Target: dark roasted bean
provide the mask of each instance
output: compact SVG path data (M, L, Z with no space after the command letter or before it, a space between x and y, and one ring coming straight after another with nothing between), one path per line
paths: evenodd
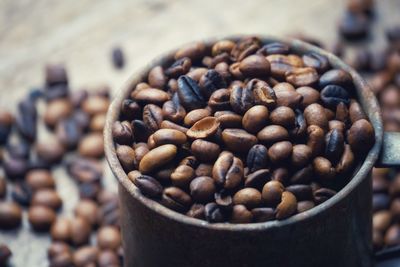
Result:
M14 201L23 206L29 206L31 202L33 192L32 191L32 190L28 184L24 182L22 182L17 184L16 184L13 189L11 195Z
M350 40L363 38L367 36L369 28L369 23L367 18L364 14L360 13L346 12L344 16L341 20L339 26L339 30L342 36Z
M344 149L344 136L342 132L336 129L331 130L326 136L325 155L331 162L335 163L339 160L343 153Z
M254 103L258 105L263 105L269 108L271 108L275 107L277 101L277 97L273 89L264 81L257 79L253 79L248 82L248 83L246 88L249 90L253 92Z
M334 85L341 86L345 88L346 88L352 85L352 79L351 75L347 72L343 70L339 69L333 69L326 72L322 75L321 76L319 82L319 86L321 89L324 88L329 85Z
M262 54L265 56L275 54L288 54L290 50L290 48L287 44L278 42L274 42L265 45L257 51L258 54Z
M328 107L335 108L339 103L343 103L347 105L350 103L349 95L347 91L342 87L337 85L327 85L321 92L321 99L324 104Z
M148 129L152 132L153 132L157 131L160 127L163 120L163 113L161 108L153 104L147 104L143 109L143 121L147 128Z
M177 187L169 187L164 189L162 196L161 203L165 206L176 211L180 211L180 212L188 210L191 204L192 204L192 200L190 196L184 191Z
M230 103L232 108L236 113L243 114L249 109L252 107L253 103L253 95L251 91L245 88L243 88L239 86L236 86L232 88L230 96Z
M186 74L190 69L192 64L190 58L186 57L183 57L174 62L170 67L165 70L165 74L168 76L173 78L177 78L182 75Z
M190 111L191 110L204 107L206 103L201 93L201 90L197 83L194 80L187 76L181 76L178 80L178 95L180 100L182 104L186 109Z
M314 195L315 203L320 204L326 201L332 197L336 194L336 192L330 189L326 188L322 188L317 190L313 193Z
M309 52L311 53L304 54L302 58L305 66L314 68L315 69L320 73L322 73L324 72L330 67L328 59L324 56L314 52Z
M162 187L160 183L152 177L144 175L142 175L138 177L133 181L135 185L139 188L142 193L149 196L150 197L158 197L161 195L162 191Z
M235 188L242 182L243 176L243 165L242 161L231 153L227 152L222 152L216 161L213 168L212 172L213 178L218 186L220 186L226 189L231 189Z
M0 229L13 229L19 227L21 223L22 217L22 211L21 207L17 204L13 202L8 202L0 201Z
M258 144L259 145L254 145L249 151L247 157L247 166L249 169L250 173L254 172L260 169L266 168L267 167L268 159L267 149L265 146Z
M220 207L215 203L207 203L209 204L205 205L205 217L208 222L216 223L217 222L221 222L224 220L224 216L222 211Z
M206 98L209 98L217 89L226 88L227 85L223 77L216 71L211 69L212 70L209 70L201 77L199 81L199 85L203 94Z

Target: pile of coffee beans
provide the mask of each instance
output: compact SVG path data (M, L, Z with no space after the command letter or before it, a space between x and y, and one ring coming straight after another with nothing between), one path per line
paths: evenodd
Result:
M116 194L103 188L103 140L102 133L110 100L109 89L106 85L90 90L71 90L66 70L63 65L48 65L45 70L45 83L42 89L34 89L18 103L18 110L16 114L0 108L0 135L1 161L5 176L0 178L0 230L16 229L21 225L25 209L30 227L34 232L48 232L53 242L48 249L49 266L57 267L72 266L122 266L122 252L120 231L118 198ZM53 172L53 168L62 169L76 182L80 198L70 217L63 211L63 200L57 190L57 179ZM10 249L4 243L0 248L0 266L3 266L11 255Z
M330 198L348 182L355 168L374 143L374 130L354 96L355 92L351 75L343 70L333 68L325 56L312 52L301 55L295 53L287 44L278 42L264 43L256 37L246 37L240 40L220 40L209 46L201 42L186 45L176 52L172 63L152 68L148 74L147 79L136 85L129 98L123 101L120 120L115 122L112 129L118 158L127 175L143 194L178 212L213 223L218 222L245 223L281 220L314 207Z

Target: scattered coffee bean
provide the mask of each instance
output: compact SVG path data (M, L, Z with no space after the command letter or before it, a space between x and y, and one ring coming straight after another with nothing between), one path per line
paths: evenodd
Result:
M33 229L33 230L41 232L46 231L48 231L56 219L56 214L51 208L44 206L40 205L36 205L29 208L28 215L28 219L30 224Z
M125 60L123 52L121 48L119 47L114 47L112 51L112 61L115 68L119 69L123 68L125 64Z
M18 227L21 223L22 215L22 211L21 207L17 204L13 202L8 202L0 201L0 228L3 229L13 229Z

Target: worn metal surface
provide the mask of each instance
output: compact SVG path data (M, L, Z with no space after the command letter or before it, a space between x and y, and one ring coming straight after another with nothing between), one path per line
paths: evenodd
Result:
M400 164L400 133L396 132L385 132L383 138L383 144L380 156L377 162L376 167L386 167L399 166Z
M160 57L131 77L110 107L104 132L106 157L114 174L120 183L119 190L122 209L122 230L127 266L257 266L261 264L267 266L372 266L371 225L371 185L370 172L377 159L381 148L383 132L380 111L375 97L364 81L355 71L333 55L303 42L264 37L262 41L267 42L279 40L289 43L294 51L298 53L313 51L327 56L332 66L346 70L352 75L360 102L374 127L376 140L375 144L366 157L362 165L353 178L338 194L319 206L285 220L241 225L229 224L212 224L185 216L168 209L158 203L143 196L127 177L117 159L111 132L111 124L118 119L121 103L129 94L132 88L145 77L152 66L163 65L171 61L173 51Z

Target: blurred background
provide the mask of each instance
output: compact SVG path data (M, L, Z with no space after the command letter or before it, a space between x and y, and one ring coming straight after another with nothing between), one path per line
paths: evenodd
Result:
M68 74L69 87L71 91L82 89L94 91L100 88L109 87L113 96L131 74L161 53L188 42L213 36L220 36L234 34L263 34L281 36L292 36L310 41L316 41L325 48L332 51L345 46L345 59L360 69L368 70L365 76L369 77L385 68L385 54L387 47L387 38L386 29L400 24L400 0L376 0L373 15L368 18L367 36L356 41L343 38L338 31L338 25L342 23L346 10L355 11L358 3L373 1L289 0L255 0L251 1L233 0L228 1L208 0L197 1L183 0L82 0L78 1L44 0L1 0L0 5L0 106L13 112L17 111L17 103L33 90L43 88L45 84L45 65L50 64L63 64ZM51 241L48 234L33 232L24 212L22 227L11 231L0 230L0 244L6 244L14 254L10 259L11 266L48 266L47 249ZM63 208L58 213L73 217L75 207L79 200L79 191L63 166L57 166L53 172L57 189L63 201ZM114 180L104 163L103 188L115 192ZM369 56L383 62L381 67L370 68L361 60L368 48ZM116 61L123 58L124 63L122 68L115 68ZM7 199L13 198L9 192ZM379 174L385 176L388 171ZM398 230L400 240L400 226Z

